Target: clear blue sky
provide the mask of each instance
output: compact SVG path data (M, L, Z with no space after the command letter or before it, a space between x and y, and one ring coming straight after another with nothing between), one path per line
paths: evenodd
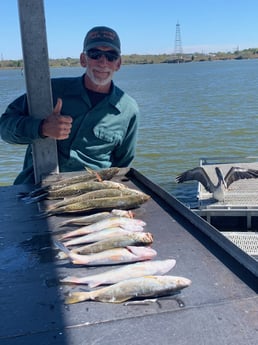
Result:
M111 26L119 33L122 44L122 54L160 54L165 53L170 54L174 52L177 21L180 25L181 40L184 53L202 52L233 51L237 49L254 48L258 47L258 0L187 0L183 1L173 0L133 0L127 1L115 0L45 0L44 4L46 21L49 58L55 58L78 57L82 49L82 43L87 30L96 25L102 25ZM22 53L17 0L0 0L0 49L1 59L22 59Z

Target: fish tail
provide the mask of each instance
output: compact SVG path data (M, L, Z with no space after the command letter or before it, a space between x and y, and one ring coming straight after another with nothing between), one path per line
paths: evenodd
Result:
M43 219L51 216L53 214L50 212L45 211L41 212L41 213L34 216L33 218L39 219Z
M72 263L77 264L87 264L86 256L84 256L83 263L80 257L80 256L75 253L74 253L66 248L64 244L59 241L55 240L54 239L54 243L56 247L64 253L63 255L59 255L58 258L61 259L65 259L66 257L66 256L70 259Z
M88 300L94 299L94 292L72 292L67 295L65 299L65 304L72 304Z
M57 259L62 260L69 258L67 257L69 256L65 253L60 251L56 256Z
M53 242L56 248L57 248L63 252L67 255L70 256L70 251L66 248L64 244L59 241L55 240Z

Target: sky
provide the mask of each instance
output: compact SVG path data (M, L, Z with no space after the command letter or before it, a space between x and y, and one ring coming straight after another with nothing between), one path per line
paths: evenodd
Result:
M54 59L71 57L78 58L82 50L82 45L86 32L94 26L102 25L109 26L116 30L120 37L122 48L122 54L126 55L133 54L171 54L175 53L176 31L176 23L180 25L181 46L184 54L198 52L207 54L211 52L232 52L238 49L258 48L258 0L188 0L184 1L172 0L61 0L44 0L44 6L49 57ZM22 59L22 54L18 2L23 0L0 0L0 52L1 60L15 59Z

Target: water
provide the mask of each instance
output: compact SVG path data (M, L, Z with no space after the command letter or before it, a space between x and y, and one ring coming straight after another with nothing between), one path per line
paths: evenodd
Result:
M138 65L122 66L121 70L115 76L116 83L136 99L141 109L141 118L137 151L133 166L152 180L183 201L194 198L195 183L177 185L174 181L176 175L185 170L198 166L200 157L236 157L257 156L258 139L257 130L258 60L232 60L224 61L176 64ZM21 146L7 144L0 141L0 185L10 185L22 167L25 148ZM25 91L24 77L19 70L0 70L0 114L4 111L8 103ZM82 74L83 68L56 68L51 70L51 75L55 77L62 76L76 76Z

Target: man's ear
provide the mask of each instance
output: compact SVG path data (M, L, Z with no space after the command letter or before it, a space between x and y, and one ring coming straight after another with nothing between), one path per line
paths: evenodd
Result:
M80 56L80 63L82 67L87 67L87 61L85 53L81 53Z
M116 62L116 66L115 71L118 71L120 69L122 62L121 57L118 58L120 59Z

